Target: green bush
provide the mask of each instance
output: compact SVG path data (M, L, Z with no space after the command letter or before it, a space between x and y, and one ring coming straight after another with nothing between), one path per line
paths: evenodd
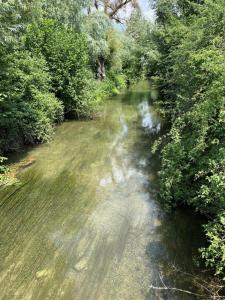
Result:
M208 248L205 248L201 249L202 255L206 260L207 267L208 266L214 268L216 272L216 275L221 275L225 281L225 243L224 239L225 235L225 213L219 215L217 219L206 226L205 225L206 235L209 241L209 245Z
M93 101L91 94L93 76L90 70L89 66L88 47L85 35L75 32L53 20L45 20L40 24L34 24L28 27L25 37L25 45L27 49L39 55L41 54L45 59L51 76L51 81L52 91L63 103L65 115L77 117L89 115L93 105Z
M193 12L190 8L188 3L177 7L178 14L172 8L175 1L168 2L162 0L158 2L158 25L155 36L161 56L157 70L161 92L161 102L169 118L170 128L163 140L162 153L162 168L160 174L162 200L168 208L180 205L189 205L208 217L216 220L207 224L207 237L210 245L202 252L207 264L215 270L216 274L225 275L224 260L225 255L224 238L225 184L225 71L224 67L225 31L225 5L224 1L218 0L214 1L208 0L200 4L195 3ZM163 18L163 12L167 17Z
M113 84L115 89L116 88L119 91L125 88L126 86L126 76L123 74L118 73L116 74L112 72L109 73L109 78L112 82L112 86Z
M5 60L7 63L1 71L0 100L0 111L1 115L0 122L0 134L1 132L0 148L1 152L16 150L25 144L32 144L49 140L52 133L54 124L63 120L63 107L53 94L49 92L50 84L50 76L43 58L33 56L27 51L19 51L8 55Z
M5 167L4 163L7 159L5 157L1 157L0 155L0 186L5 180L5 176L8 170L6 166Z

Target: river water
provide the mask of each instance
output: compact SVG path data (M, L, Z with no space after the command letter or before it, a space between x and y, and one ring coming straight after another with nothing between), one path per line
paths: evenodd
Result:
M36 147L14 157L16 164L21 166L17 175L19 182L0 190L0 299L41 299L113 300L176 299L197 299L193 295L152 289L151 285L162 287L164 283L169 286L196 291L192 278L182 273L185 271L197 273L193 260L201 240L200 221L193 214L179 210L167 216L156 200L158 195L157 176L159 161L157 155L152 155L150 149L153 142L161 133L163 127L152 103L156 93L144 83L106 102L102 110L102 117L93 121L82 121L66 122L57 128L54 138L50 143Z

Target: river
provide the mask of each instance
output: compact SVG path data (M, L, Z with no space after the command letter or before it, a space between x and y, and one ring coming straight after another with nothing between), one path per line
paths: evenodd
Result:
M157 181L157 173L159 166L159 158L151 153L150 148L155 139L160 136L163 127L152 102L156 93L144 83L106 102L103 107L101 117L91 121L68 121L57 128L55 136L50 143L35 147L14 156L15 165L22 165L17 173L18 181L13 185L3 188L0 192L0 299L9 300L14 299L25 300L66 299L88 300L197 299L193 296L182 293L152 289L151 285L162 287L164 282L168 286L197 291L190 276L185 275L183 271L199 273L193 261L201 240L201 221L190 212L179 210L169 215L165 214L157 201L158 190ZM23 162L30 162L24 166Z

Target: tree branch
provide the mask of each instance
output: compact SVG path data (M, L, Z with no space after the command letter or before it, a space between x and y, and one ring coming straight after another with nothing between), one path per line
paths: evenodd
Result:
M205 297L207 296L203 295L195 293L185 290L177 288L164 286L162 287L156 287L152 285L151 284L150 289L159 290L170 290L177 291L193 295L200 297Z
M111 7L113 6L110 7L112 11L109 14L110 17L112 18L117 14L119 10L126 6L127 4L132 3L132 0L120 0L120 1L115 3L114 8Z
M204 295L202 294L194 293L190 291L178 288L166 286L165 282L164 282L162 274L159 273L159 277L161 282L163 286L159 287L151 285L150 288L150 289L157 290L162 290L160 291L166 290L175 291L184 293L198 297L199 297L216 300L223 299L225 299L225 296L220 296L219 293L224 287L224 286L210 284L206 282L203 280L201 280L193 275L186 272L183 272L179 270L178 271L188 276L192 276L195 279L203 282L208 285L207 286L207 287L201 283L198 282L197 284L201 286L206 292L207 290L207 296L205 293ZM208 287L211 286L211 288ZM174 268L177 270L175 267Z
M96 9L98 10L99 8L99 4L98 0L95 0L94 3Z

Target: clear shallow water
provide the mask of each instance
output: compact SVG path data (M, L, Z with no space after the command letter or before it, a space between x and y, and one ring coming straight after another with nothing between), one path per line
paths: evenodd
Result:
M67 122L58 127L52 143L36 147L14 158L19 163L24 160L32 163L28 167L21 169L18 175L19 183L0 190L0 299L73 299L82 300L113 299L117 300L168 299L196 299L196 297L177 293L154 291L150 289L151 284L161 286L160 273L168 285L198 292L191 278L173 270L172 264L183 270L196 273L192 260L201 241L200 220L188 212L178 211L167 217L157 203L157 183L158 157L151 155L150 148L155 138L161 134L161 123L151 103L151 92L145 83L105 103L101 119L92 121Z

